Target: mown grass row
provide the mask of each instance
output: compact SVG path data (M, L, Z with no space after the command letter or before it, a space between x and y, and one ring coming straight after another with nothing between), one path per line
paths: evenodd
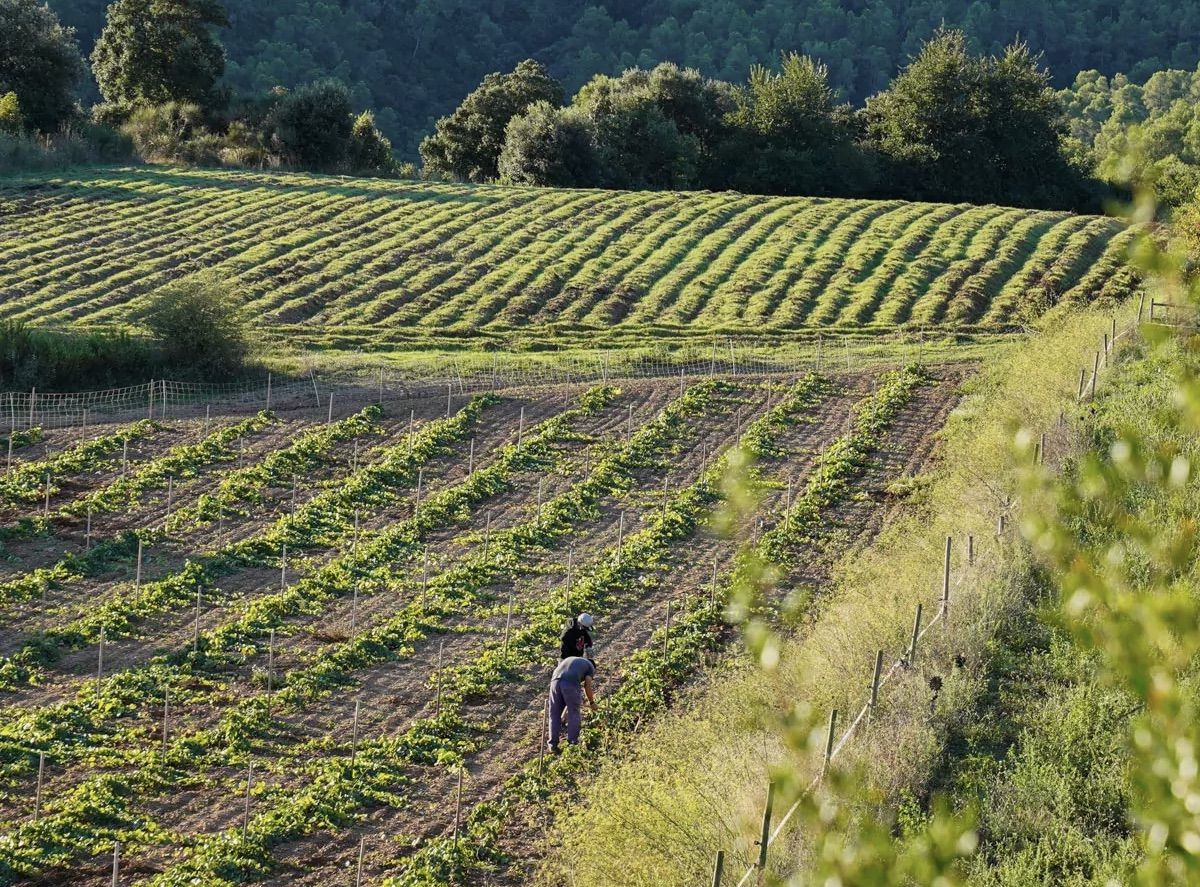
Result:
M0 266L0 287L12 294L0 308L0 318L43 322L116 322L136 313L147 293L178 274L209 267L243 287L249 308L269 321L292 323L317 318L330 323L470 332L547 324L773 328L913 322L1002 326L1016 320L1027 290L1087 301L1114 283L1123 291L1132 282L1117 272L1125 243L1119 222L1063 213L851 200L752 197L735 194L664 194L485 187L359 180L352 187L317 175L143 169L103 171L71 178L36 177L4 184L0 196L19 209L0 226L8 251ZM30 186L44 186L36 221L19 213Z

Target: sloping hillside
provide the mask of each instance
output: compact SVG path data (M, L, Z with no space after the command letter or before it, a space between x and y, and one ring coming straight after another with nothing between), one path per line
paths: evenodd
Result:
M266 323L343 334L547 333L594 329L673 335L899 325L987 329L1006 327L1053 301L1122 294L1135 283L1121 261L1129 234L1113 219L998 207L748 196L734 193L677 193L544 190L349 179L290 174L136 168L0 182L0 319L45 323L124 323L135 317L146 295L170 278L212 268L244 290L248 307Z

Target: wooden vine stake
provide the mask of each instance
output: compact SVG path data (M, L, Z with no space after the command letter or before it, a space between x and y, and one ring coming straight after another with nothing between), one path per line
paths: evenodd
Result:
M282 545L281 557L280 580L280 589L285 591L287 583L287 550L286 541Z
M44 778L45 760L45 751L39 751L39 758L37 779L35 792L34 821L37 822L40 818L41 802Z
M1100 353L1096 352L1094 360L1094 366L1090 384L1090 398L1094 400L1096 392L1097 378L1100 365Z
M363 868L365 849L365 835L360 838L357 860L356 875L355 883L356 887L362 887L363 879ZM382 369L381 376L382 378Z
M472 477L474 472L475 443L476 439L472 436L469 446L469 456L468 477Z
M617 564L621 566L623 553L623 541L625 522L625 512L621 510L619 518L618 536L616 556Z
M448 382L447 387L446 416L446 418L450 418L451 412L452 392L453 384Z
M162 728L162 753L165 760L167 754L169 735L169 687L164 687L163 723Z
M272 704L273 698L274 668L276 629L271 627L269 635L268 664L267 669L267 716L269 721L271 715Z
M44 479L44 503L43 516L49 517L50 507L51 483L50 475L48 472Z
M93 511L90 503L87 509L86 520L85 543L85 550L90 550L91 546L92 529Z
M672 608L672 603L669 599L667 602L664 624L664 640L663 651L664 659L669 657L670 629Z
M112 864L112 879L111 881L112 887L118 887L120 880L120 841L115 841L114 844Z
M549 717L549 700L544 701L544 708L541 729L541 735L539 753L539 778L543 774L545 753L547 748L547 729Z
M101 688L101 683L103 675L103 667L105 636L105 627L101 625L99 636L96 690L98 696Z
M143 539L139 536L138 541L136 561L135 582L135 600L140 599L140 591L142 582L143 568Z
M523 436L525 420L525 408L523 405L520 409L517 446L519 451L522 447L523 443Z
M198 653L198 646L200 631L201 605L202 587L197 583L196 596L196 603L193 638L193 654Z
M331 389L329 396L327 418L327 424L332 424L333 416L334 393Z
M435 717L439 717L441 709L442 689L442 683L443 677L442 673L444 652L444 638L439 642L439 649L437 667L437 677L435 707Z
M505 625L503 643L503 657L506 665L508 661L509 638L510 634L513 610L514 600L510 594L508 602L506 621Z
M411 458L413 454L413 440L415 416L415 409L410 409L410 416L408 424L408 431L407 435L408 445L408 454Z
M973 534L968 534L968 566L974 566L974 538Z
M455 808L454 831L454 848L457 853L459 839L461 816L461 809L465 766L459 765Z
M359 736L360 700L356 698L355 703L352 727L352 749L350 767L352 775L356 765L357 751Z
M253 773L253 760L248 762L244 803L244 811L242 835L243 844L247 841L248 835L248 828L251 806L251 793Z
M122 479L126 476L128 465L128 455L129 441L126 437L123 442L122 471Z

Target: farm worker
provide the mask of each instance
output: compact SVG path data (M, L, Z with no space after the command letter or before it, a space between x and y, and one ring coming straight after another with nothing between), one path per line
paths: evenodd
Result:
M548 745L551 753L557 753L562 726L562 716L566 714L567 742L573 745L578 743L581 724L581 711L582 695L586 694L588 704L595 708L592 677L595 672L595 664L585 657L572 656L561 661L553 673L549 690L549 734Z
M571 619L561 637L560 659L582 656L592 660L593 640L590 633L594 620L591 614L585 612Z

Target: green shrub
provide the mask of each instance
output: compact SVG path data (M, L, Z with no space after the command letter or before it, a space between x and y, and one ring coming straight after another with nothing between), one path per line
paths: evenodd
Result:
M14 91L0 96L0 133L7 133L11 135L19 135L23 130L24 126L18 98Z
M236 296L222 280L212 273L202 273L171 283L153 296L144 322L162 348L164 356L169 365L196 373L207 379L233 376L243 370L250 348L248 326Z

